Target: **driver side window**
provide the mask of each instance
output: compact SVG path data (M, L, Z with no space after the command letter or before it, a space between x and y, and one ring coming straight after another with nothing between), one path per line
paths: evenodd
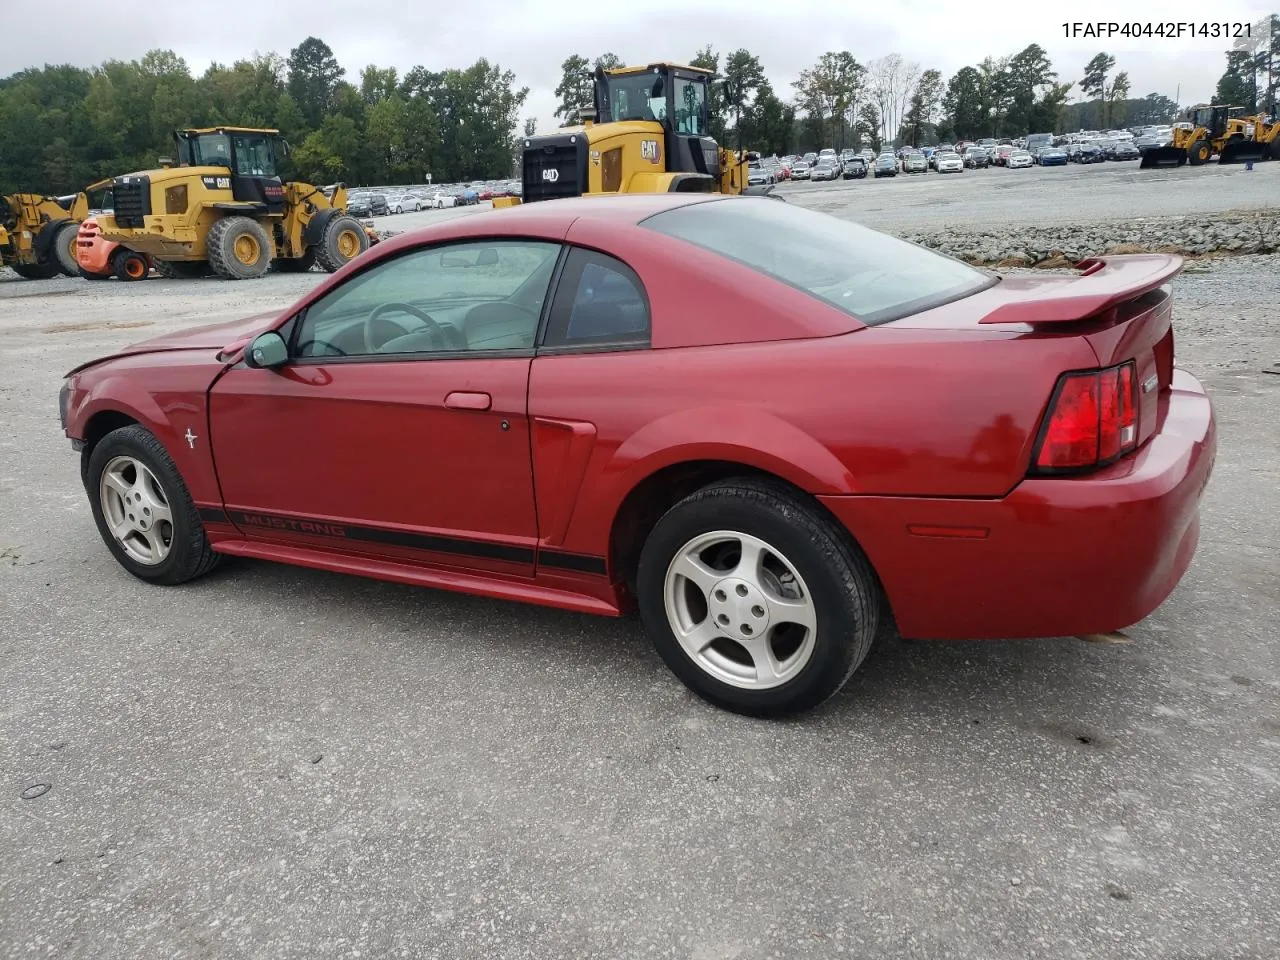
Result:
M302 317L291 352L295 358L333 358L532 350L542 309L560 249L557 243L533 240L475 240L410 250L355 275L310 306Z

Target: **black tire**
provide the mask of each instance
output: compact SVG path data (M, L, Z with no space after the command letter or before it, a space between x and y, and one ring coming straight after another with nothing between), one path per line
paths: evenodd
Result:
M363 226L356 218L349 215L339 215L334 217L326 224L323 236L319 244L314 248L316 260L326 272L333 273L367 250L369 246L369 238Z
M23 279L34 280L42 280L54 278L61 272L59 266L54 263L26 264L14 263L11 268Z
M302 273L310 271L316 263L316 251L314 247L307 249L302 256L295 258L283 257L277 258L274 262L274 268L281 273Z
M258 279L266 275L271 266L273 246L266 230L256 221L244 216L228 216L214 223L209 232L206 242L208 261L214 273L221 278L229 280L247 280ZM252 255L252 260L244 259Z
M58 269L63 275L74 278L79 276L79 264L76 254L76 246L80 223L73 221L66 221L55 228L52 245L47 260L56 265Z
M162 585L177 585L204 575L216 567L222 557L212 551L195 507L186 486L168 453L156 437L142 426L134 424L111 431L95 446L89 456L84 481L94 518L101 536L114 557L132 575L147 582ZM150 470L162 492L172 515L168 554L157 564L141 563L130 555L111 532L103 507L100 485L103 472L116 458L124 456L134 458Z
M1276 135L1278 136L1269 143L1269 155L1271 159L1280 160L1280 135Z
M781 483L739 478L710 485L681 500L658 521L643 546L636 578L641 619L660 657L686 686L708 702L733 712L760 717L780 716L812 709L840 690L865 658L879 630L883 605L877 579L868 561L845 531L802 496ZM667 569L682 548L697 536L715 531L730 531L759 538L787 559L808 589L816 614L812 654L793 677L772 688L748 689L720 680L695 662L682 648L666 614L665 592Z
M1202 140L1198 140L1192 144L1188 151L1188 162L1194 166L1203 165L1208 159L1209 146L1207 142Z
M206 261L166 261L156 260L154 264L157 274L164 279L195 279L209 275L210 269Z
M79 276L83 279L96 281L101 280L106 280L110 278L111 274L95 274L80 268L79 271Z
M144 280L149 276L150 266L146 255L120 247L113 255L111 263L113 275L122 282L130 282Z

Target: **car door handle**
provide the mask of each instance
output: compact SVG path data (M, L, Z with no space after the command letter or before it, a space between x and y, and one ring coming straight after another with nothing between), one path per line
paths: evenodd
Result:
M445 399L445 407L453 409L480 410L489 410L491 405L491 398L490 394L482 392L455 391L449 393Z

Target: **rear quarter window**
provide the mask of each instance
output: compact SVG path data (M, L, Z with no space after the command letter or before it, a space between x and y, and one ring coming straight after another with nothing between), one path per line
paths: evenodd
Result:
M958 261L845 220L773 199L737 197L700 202L664 211L644 220L642 226L717 253L798 289L870 325L889 322L965 297L991 286L998 279Z

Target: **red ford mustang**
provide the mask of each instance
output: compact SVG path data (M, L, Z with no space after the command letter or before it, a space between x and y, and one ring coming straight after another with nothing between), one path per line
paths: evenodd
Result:
M1213 409L1201 384L1175 366L1169 281L1182 267L1176 256L1109 257L1082 264L1076 276L996 278L956 261L833 217L765 198L669 194L549 201L443 223L379 244L284 311L158 337L72 370L59 398L63 430L81 452L82 475L100 533L121 566L145 581L174 585L207 572L225 555L252 557L613 616L636 608L665 663L697 694L728 709L765 716L810 708L842 687L886 624L913 638L1022 638L1105 633L1139 622L1165 600L1190 564L1216 445Z

